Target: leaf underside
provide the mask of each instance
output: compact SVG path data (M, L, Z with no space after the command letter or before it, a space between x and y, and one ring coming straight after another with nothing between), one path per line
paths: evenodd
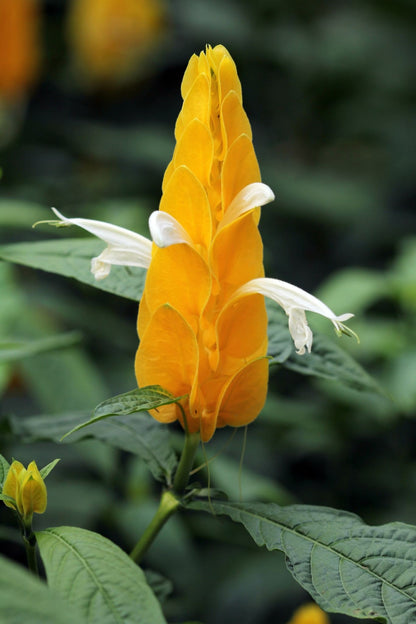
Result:
M0 246L0 259L76 279L81 282L116 295L136 301L140 300L143 290L146 274L146 270L134 267L112 266L110 274L107 278L97 281L91 272L91 259L100 254L105 247L105 243L96 239L84 238L76 238L11 244Z
M177 459L170 443L169 428L159 423L147 413L143 412L100 421L89 427L78 431L70 438L66 438L64 442L74 442L84 438L94 438L141 457L156 479L169 483L177 464ZM10 420L13 433L26 440L43 439L59 441L66 432L77 425L85 417L85 413L76 412L49 416L32 416L25 418L12 417Z
M416 620L416 527L402 523L392 523L379 526L367 526L357 515L324 507L298 505L283 507L274 504L248 503L235 503L219 501L204 502L199 500L188 505L193 509L227 515L236 522L243 524L258 546L265 546L270 550L279 550L285 552L288 568L297 581L305 588L322 608L329 612L338 612L358 618L371 618L390 624L413 624Z

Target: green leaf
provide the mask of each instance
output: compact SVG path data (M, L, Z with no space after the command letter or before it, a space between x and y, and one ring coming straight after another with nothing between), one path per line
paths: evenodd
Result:
M1 488L7 476L10 466L9 462L0 454L0 486Z
M60 458L57 458L48 464L40 470L40 474L43 479L45 479L55 467L60 460Z
M344 351L334 342L325 336L314 333L312 352L301 355L297 354L287 326L287 319L279 310L268 306L269 324L268 328L269 338L268 353L270 357L270 366L279 364L289 369L305 375L310 375L338 381L348 387L358 391L368 391L380 394L385 394L378 384L349 354Z
M98 405L94 411L94 418L99 419L105 418L111 416L126 415L141 411L145 411L169 404L178 402L182 397L175 397L169 392L160 386L154 385L135 389L108 399Z
M142 388L137 388L128 392L111 398L99 404L94 411L94 416L90 419L76 426L62 437L64 438L81 429L107 418L122 415L127 415L158 408L160 406L178 402L183 397L175 397L159 386L147 386Z
M13 498L7 495L0 493L0 500L4 501L5 502L13 504L13 505L15 508L16 502Z
M258 546L265 546L269 550L280 550L286 554L288 570L325 611L342 613L358 618L375 618L379 621L391 624L412 624L416 617L416 527L397 522L375 527L366 525L357 515L324 507L301 505L281 507L274 504L248 503L237 503L218 501L204 502L200 501L189 504L190 508L229 516L234 521L243 524Z
M5 558L0 556L0 622L10 624L87 624L87 621L76 606L71 604L26 570Z
M101 421L86 429L76 432L69 442L77 441L82 438L90 437L98 439L117 448L130 452L142 458L156 479L170 484L177 464L177 458L171 447L168 427L156 421L150 414L140 413ZM82 417L82 413L68 413L51 416L32 416L25 418L11 417L10 421L13 433L26 440L40 439L59 440L69 428L74 427Z
M0 246L0 255L1 259L65 276L74 278L93 287L136 301L140 301L146 275L146 270L140 268L115 266L111 268L111 273L106 279L96 281L91 271L91 259L102 252L106 244L96 239L83 239L79 238L23 243L18 243L11 245Z
M28 341L10 340L0 340L0 362L15 361L38 354L68 347L81 341L81 333L74 331L57 335Z
M140 624L166 624L158 602L147 583L143 572L121 549L109 540L96 533L75 527L59 527L42 531L36 534L49 585L67 599L70 603L78 606L84 619L90 624L110 624L128 622L140 622Z
M172 581L168 579L159 573L152 570L146 570L144 571L146 578L146 580L149 585L157 598L159 602L163 604L172 593L173 591L173 585Z

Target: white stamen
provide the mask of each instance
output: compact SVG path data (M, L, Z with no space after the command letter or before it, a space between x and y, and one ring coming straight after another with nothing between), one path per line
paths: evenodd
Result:
M71 219L67 218L56 209L52 208L53 211L64 224L78 226L96 236L105 242L107 246L100 255L92 259L91 264L91 270L97 280L107 277L111 269L111 265L134 266L148 269L151 259L152 241L141 235L121 227L100 221L80 218L75 218Z
M305 311L311 311L326 317L333 323L338 334L344 333L357 337L355 333L342 323L355 315L348 313L338 316L327 306L317 298L296 286L283 281L271 278L256 278L243 285L234 293L233 298L237 298L244 295L257 293L272 299L278 303L285 311L289 318L289 330L294 341L298 354L302 355L305 351L305 347L310 353L313 336L306 319Z
M218 227L219 230L234 221L245 213L256 208L267 204L274 200L275 196L270 187L262 183L252 183L243 188L234 198L228 207L223 218Z
M149 227L153 241L158 247L162 248L177 244L184 243L192 245L192 239L180 223L171 215L163 211L157 210L152 213L149 218Z

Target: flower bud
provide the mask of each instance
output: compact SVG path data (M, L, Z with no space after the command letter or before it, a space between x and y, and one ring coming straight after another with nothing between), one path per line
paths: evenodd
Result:
M44 481L36 465L35 460L31 462L26 469L21 462L15 460L11 465L4 483L2 494L11 498L15 502L4 501L7 506L16 510L24 520L30 519L33 513L44 513L47 503L47 493Z

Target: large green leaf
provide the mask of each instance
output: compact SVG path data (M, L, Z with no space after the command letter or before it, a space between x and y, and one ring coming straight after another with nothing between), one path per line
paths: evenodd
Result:
M111 268L111 273L106 279L96 281L91 271L91 259L101 253L106 244L96 239L79 238L77 239L64 239L24 243L18 243L11 245L0 246L0 258L5 260L73 278L99 289L136 301L140 300L146 275L146 270L140 268L115 266Z
M243 524L258 546L265 546L269 550L281 550L286 554L288 568L295 578L326 611L343 613L359 618L372 618L391 624L413 624L416 620L416 527L400 523L393 523L374 527L366 525L357 515L324 507L300 505L281 507L275 504L247 503L235 503L219 501L204 502L200 501L189 504L190 508L227 515L236 522Z
M72 605L56 592L38 579L31 573L0 555L0 623L7 624L87 624L87 620L76 606Z
M81 340L81 334L75 331L32 340L0 340L0 362L14 361L53 350L65 348L73 345Z
M138 413L100 421L89 427L78 431L64 441L71 442L88 437L96 438L115 447L135 454L142 458L156 479L170 483L177 464L177 458L170 444L169 428L159 423L147 413ZM77 412L50 416L32 416L25 418L11 417L11 424L13 433L21 438L28 440L39 439L50 439L59 441L68 430L74 427L85 418L86 414Z
M144 573L119 547L99 534L76 527L58 527L39 532L37 536L40 552L46 571L49 585L71 603L77 606L88 624L111 624L129 622L136 622L142 624L166 624L160 606L146 581Z
M315 376L337 381L355 390L373 392L383 394L382 390L375 380L347 353L333 341L325 336L314 333L312 352L301 355L297 354L288 328L287 317L274 306L268 306L269 323L268 328L269 342L268 353L270 357L270 366L279 365L302 374Z

